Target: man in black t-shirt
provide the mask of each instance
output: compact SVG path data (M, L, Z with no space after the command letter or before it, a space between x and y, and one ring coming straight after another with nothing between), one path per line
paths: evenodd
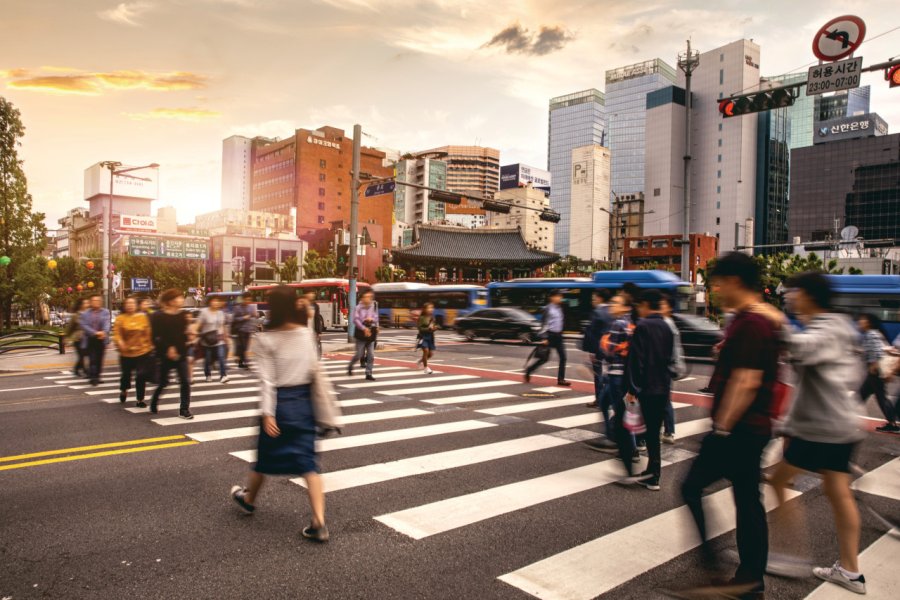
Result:
M170 371L174 369L178 374L180 386L180 405L179 416L185 419L194 419L189 410L190 400L190 380L187 359L187 331L188 323L187 314L182 310L184 295L176 288L163 291L158 300L162 308L151 316L151 323L156 354L160 369L159 374L159 384L151 398L150 413L158 413L158 402L163 389L168 385Z

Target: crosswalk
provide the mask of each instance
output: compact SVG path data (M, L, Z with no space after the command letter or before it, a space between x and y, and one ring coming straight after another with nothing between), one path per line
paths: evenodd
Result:
M425 375L412 364L377 365L375 381L366 381L360 372L348 376L346 359L326 358L322 366L333 381L344 416L343 435L319 440L325 489L330 498L350 494L370 499L359 509L387 532L417 545L476 530L488 524L507 525L510 530L528 533L528 515L542 509L553 515L556 505L589 497L600 506L626 488L615 485L624 475L621 463L609 456L589 451L580 443L601 436L600 413L584 406L594 396L565 388L538 388L553 397L534 398L522 395L536 390L510 375L508 379L487 378L475 369L466 374L456 370ZM673 499L650 516L550 550L543 556L519 559L505 550L504 571L491 574L496 584L517 590L525 597L561 600L594 599L640 578L650 570L667 568L698 545L687 508ZM129 418L144 419L168 432L174 431L221 453L236 465L255 462L259 413L259 381L253 370L230 373L231 383L205 382L200 367L194 369L190 422L180 418L177 384L163 392L157 416L134 406L133 388L123 411ZM663 482L674 482L692 458L712 424L705 410L686 402L674 402L679 445L663 447ZM854 484L860 492L900 504L900 458L888 459ZM47 386L65 386L105 404L118 405L117 373L109 372L104 383L95 387L64 373L46 376ZM732 533L735 521L730 489L717 490L705 497L714 536ZM900 539L884 533L865 549L861 560L886 576L900 548ZM811 598L828 599L839 597L833 586L818 587L811 581L806 589ZM769 466L781 458L781 446L773 442L763 458ZM896 597L898 588L869 576L873 588ZM497 473L497 482L472 482L473 473ZM398 490L399 497L384 505L378 501L388 489ZM657 497L643 490L630 497L634 503ZM792 490L791 497L803 501L810 496L809 490ZM766 490L766 509L771 510L776 502ZM616 560L596 560L603 556L616 556ZM290 482L305 486L301 477Z

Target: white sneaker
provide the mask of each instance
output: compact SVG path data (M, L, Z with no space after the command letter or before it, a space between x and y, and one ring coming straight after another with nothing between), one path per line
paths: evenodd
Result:
M819 567L813 568L814 575L822 580L831 582L844 587L851 591L862 595L866 594L865 579L861 573L856 579L851 579L841 570L839 561L830 567Z
M663 434L662 438L661 438L663 443L668 444L674 444L675 442L675 435L673 434Z
M426 368L424 371L424 374L432 374L433 372L434 371L430 368Z
M229 382L230 381L228 376L227 375L223 377L221 377L219 382L223 384L225 384Z
M211 376L206 376L205 378L205 382L211 382Z

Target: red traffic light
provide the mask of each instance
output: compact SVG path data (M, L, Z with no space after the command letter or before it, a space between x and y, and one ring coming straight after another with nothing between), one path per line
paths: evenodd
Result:
M719 110L720 114L724 117L729 117L734 116L734 103L731 99L726 99L719 102Z
M896 65L887 70L886 78L889 82L889 86L891 88L900 86L900 65Z

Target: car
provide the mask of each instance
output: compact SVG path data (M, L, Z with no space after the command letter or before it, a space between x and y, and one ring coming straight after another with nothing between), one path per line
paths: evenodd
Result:
M472 341L479 337L493 339L517 339L527 344L535 340L541 327L540 323L529 313L521 309L505 308L488 308L476 310L456 319L454 323L454 329L468 340Z
M686 358L712 358L714 346L722 341L724 334L717 324L703 317L681 313L674 313L672 317L679 331L683 350Z

